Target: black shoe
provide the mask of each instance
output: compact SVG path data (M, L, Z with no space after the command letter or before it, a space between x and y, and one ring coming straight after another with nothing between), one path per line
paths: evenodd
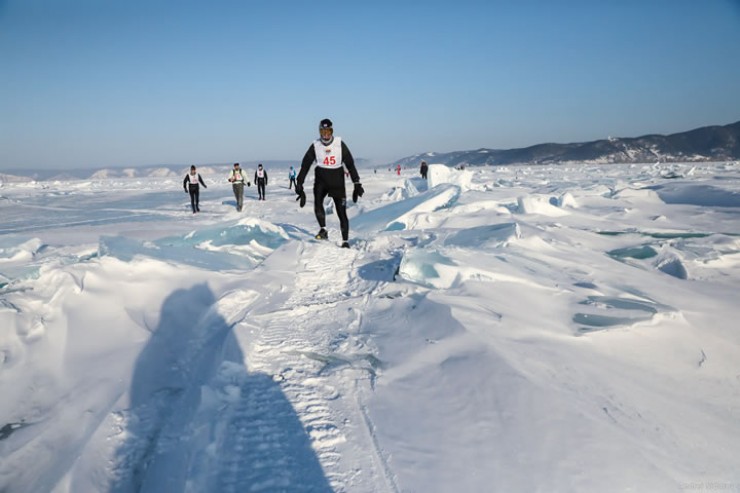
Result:
M346 241L344 241L341 246L341 248L350 248L350 246L348 242Z
M328 233L326 229L322 228L320 230L315 236L316 239L324 240L328 240Z

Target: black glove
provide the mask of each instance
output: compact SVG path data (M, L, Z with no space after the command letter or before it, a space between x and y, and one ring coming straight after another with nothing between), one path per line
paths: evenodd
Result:
M187 193L188 193L188 191L185 187L184 192Z
M247 184L250 188L251 186L251 182L247 182Z
M305 205L306 201L306 197L303 186L297 184L295 189L297 196L295 201L299 201L299 205L302 209Z
M364 190L360 182L354 184L354 190L352 196L353 202L356 203L359 197L362 197L364 193Z

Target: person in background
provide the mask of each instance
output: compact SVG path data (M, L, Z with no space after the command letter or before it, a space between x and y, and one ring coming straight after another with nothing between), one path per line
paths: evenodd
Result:
M421 163L420 168L420 172L421 176L423 179L427 179L428 166L426 162L427 161L422 160Z
M256 171L255 170L254 180L257 187L259 196L258 200L265 200L265 188L268 181L268 177L266 171L260 162Z
M184 177L183 185L185 192L190 194L191 204L193 214L200 212L199 205L199 184L202 184L205 189L207 187L199 173L197 173L195 164L190 167L190 172Z
M239 163L234 163L229 175L228 181L232 183L232 187L236 200L236 207L237 211L241 211L243 207L244 185L245 181L243 172L240 167ZM248 182L248 186L252 185Z
M291 189L296 185L296 181L297 173L293 166L290 166L289 177L289 189Z
M295 189L300 207L305 207L306 197L303 185L312 163L316 163L313 188L314 198L314 210L320 229L314 238L328 240L328 233L326 229L326 217L323 202L327 195L333 199L337 215L340 221L340 228L343 242L341 247L348 248L349 222L346 210L346 198L345 179L343 163L349 173L354 184L353 197L353 203L365 193L351 153L345 142L338 136L333 136L333 125L330 119L322 119L319 125L320 138L316 140L310 145L303 158Z
M401 174L401 166L399 163L396 167L396 172L399 177Z

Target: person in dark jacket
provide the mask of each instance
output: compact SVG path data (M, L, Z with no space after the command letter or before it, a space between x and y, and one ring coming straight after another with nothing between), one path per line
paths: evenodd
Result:
M306 198L303 185L311 165L316 162L313 187L314 201L314 210L320 229L314 238L319 239L328 239L328 233L326 229L326 216L323 202L328 195L333 199L336 212L340 222L340 228L343 242L341 247L348 248L349 222L346 210L346 197L344 165L350 176L354 185L353 196L353 203L357 201L364 193L352 154L344 141L338 136L333 136L333 125L330 119L322 119L319 125L320 138L316 140L310 145L303 158L297 180L296 191L300 207L305 206Z
M267 184L268 178L266 171L260 162L254 176L254 181L257 187L259 196L258 200L265 200L265 188Z
M191 204L193 213L200 212L199 205L199 184L203 185L204 188L208 188L207 187L199 173L196 170L196 166L192 165L190 168L190 172L184 177L183 185L185 192L190 194Z

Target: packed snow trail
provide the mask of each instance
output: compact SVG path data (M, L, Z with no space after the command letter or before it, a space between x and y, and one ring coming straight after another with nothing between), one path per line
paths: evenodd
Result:
M356 274L362 251L339 249L330 242L292 242L275 252L254 272L254 276L279 276L282 280L272 279L266 285L292 286L281 293L266 293L259 305L235 331L239 337L247 337L244 343L251 372L260 372L275 376L310 437L313 447L334 491L379 491L379 485L386 484L389 491L394 491L395 487L363 413L363 400L373 384L378 363L374 352L359 335L363 306L367 305L367 298L378 285L378 281L366 281ZM331 310L335 317L326 317L326 310ZM286 265L290 271L281 271Z
M163 320L139 357L132 384L132 408L116 413L116 427L125 428L127 437L118 444L112 475L117 478L112 492L144 491L311 491L362 492L381 491L378 485L387 484L387 491L398 491L376 444L363 401L373 384L379 359L358 335L362 308L379 281L365 281L355 274L360 251L339 249L334 244L293 241L278 249L256 270L240 273L242 286L282 286L277 292L238 288L205 306L212 293L195 291L170 296L163 307ZM324 313L327 309L336 314L330 325ZM192 313L192 306L202 306L203 313ZM181 330L198 320L191 332Z

